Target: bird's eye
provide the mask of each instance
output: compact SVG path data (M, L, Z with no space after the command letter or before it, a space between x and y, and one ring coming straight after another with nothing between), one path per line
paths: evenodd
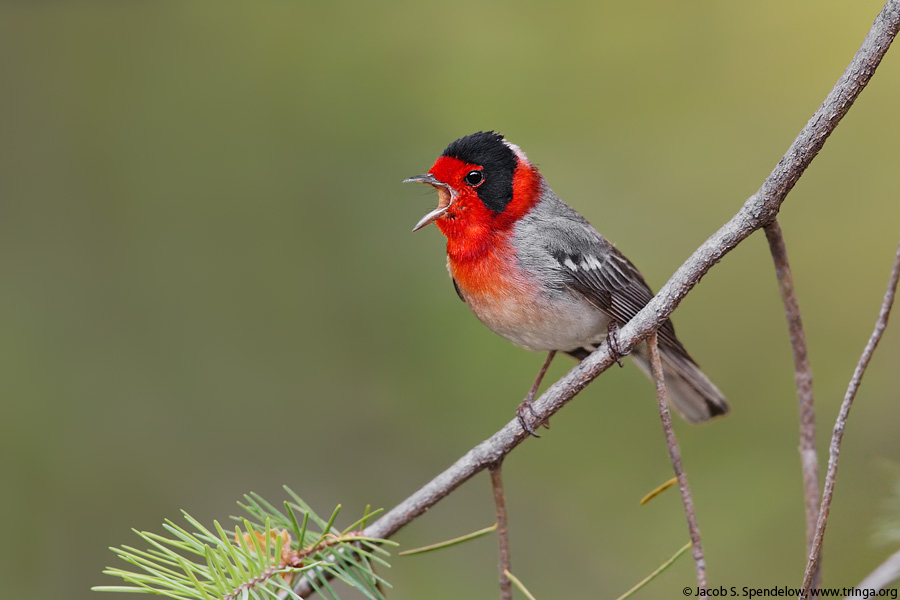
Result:
M473 170L468 173L465 177L465 181L469 186L476 187L480 185L484 180L484 176L481 170Z

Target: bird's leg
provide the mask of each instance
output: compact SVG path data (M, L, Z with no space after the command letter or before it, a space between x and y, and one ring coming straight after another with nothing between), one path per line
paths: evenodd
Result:
M620 368L624 366L621 360L622 355L619 349L618 332L619 328L617 323L613 320L611 320L608 325L608 329L607 342L614 359Z
M516 414L523 429L531 435L535 437L541 437L534 430L530 420L536 420L538 416L535 411L532 404L539 386L555 355L556 351L551 349L525 399L521 402L516 411ZM549 429L549 424L545 422L542 424ZM526 411L530 413L530 417L526 417Z

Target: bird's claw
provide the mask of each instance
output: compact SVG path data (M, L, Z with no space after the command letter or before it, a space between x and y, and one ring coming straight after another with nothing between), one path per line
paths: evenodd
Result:
M516 415L523 430L533 437L540 438L541 436L535 432L535 427L542 426L549 430L549 422L545 420L541 420L533 406L533 397L530 393L519 405L516 410Z
M613 358L620 368L624 367L621 358L623 355L620 351L619 347L618 334L619 327L615 321L610 321L608 327L607 342Z

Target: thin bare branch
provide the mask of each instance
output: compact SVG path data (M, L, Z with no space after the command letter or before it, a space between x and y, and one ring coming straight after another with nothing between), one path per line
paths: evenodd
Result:
M834 427L829 450L829 460L813 546L810 552L799 599L806 598L815 572L821 556L822 546L834 490L841 444L847 419L864 373L886 327L900 277L900 242L898 246L888 285L874 330L867 343L852 376L840 408Z
M683 503L690 536L693 556L699 589L707 590L706 565L700 535L688 481L684 471L668 405L667 391L665 386L664 375L658 348L657 332L653 331L648 340L648 345L650 365L656 388L659 413L666 439L667 446L674 473L677 479Z
M496 512L496 518L499 547L499 568L500 576L499 581L501 593L501 600L512 600L512 584L508 575L511 571L511 564L508 534L508 522L502 478L502 463L498 463L489 469Z
M900 551L897 551L887 559L860 583L855 589L858 590L873 590L877 592L883 589L894 582L900 579ZM857 598L862 597L859 595L848 596L848 598Z
M773 220L787 195L868 83L900 28L900 0L889 0L876 19L858 51L823 103L804 127L758 191L745 201L740 210L689 257L649 303L618 332L619 352L625 354L657 328L677 307L680 302L709 270L747 237ZM365 536L387 538L429 509L474 475L494 464L528 437L515 418L488 439L474 447L452 465L365 529ZM592 354L546 390L533 406L539 419L548 419L598 376L616 362L605 342ZM299 596L307 597L312 590L305 578L294 587Z
M764 228L774 263L780 291L785 309L793 355L799 414L800 438L799 447L805 503L807 552L811 552L817 522L820 494L818 468L818 456L816 446L816 432L812 375L798 300L796 296L792 274L788 259L785 242L777 218ZM811 587L818 587L819 577L818 567Z

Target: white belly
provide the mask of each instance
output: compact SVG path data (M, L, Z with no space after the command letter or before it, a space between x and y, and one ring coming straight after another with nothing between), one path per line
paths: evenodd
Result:
M567 295L557 296L551 304L543 298L535 299L529 294L513 294L490 297L464 294L465 300L477 317L487 326L496 333L517 345L532 351L546 351L553 350L568 351L600 343L607 336L609 317L582 299Z

